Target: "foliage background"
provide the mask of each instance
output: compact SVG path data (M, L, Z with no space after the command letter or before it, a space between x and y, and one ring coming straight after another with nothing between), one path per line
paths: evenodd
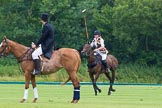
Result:
M89 38L90 36L89 42L93 37L93 31L97 29L101 31L102 35L105 40L106 46L112 54L114 54L118 58L120 62L126 63L129 62L161 66L162 62L162 4L162 0L98 0L0 0L0 34L2 38L4 34L9 38L26 45L30 46L31 41L37 41L40 35L41 29L40 17L41 13L47 12L50 16L49 21L54 25L55 29L55 45L57 48L62 47L69 47L74 48L79 50L87 40L86 37L84 21L83 17L86 16L88 28ZM84 9L88 10L85 13L80 12Z
M93 37L93 31L97 29L100 30L105 41L106 46L110 53L114 55L118 58L120 64L125 64L124 67L130 66L128 64L138 67L136 64L143 66L148 66L157 68L161 70L162 62L162 0L0 0L0 41L3 37L5 35L10 39L14 40L27 46L31 46L30 45L33 40L35 43L41 34L41 30L40 15L45 12L50 14L49 22L53 24L55 28L55 47L58 48L63 47L67 47L74 48L80 51L85 42L90 41ZM84 20L84 16L86 16L88 28L89 38L87 41L85 30ZM0 65L10 65L11 62L7 63L2 60ZM84 13L80 12L84 9L88 10ZM159 75L157 70L155 70L155 74ZM85 63L84 59L82 63Z

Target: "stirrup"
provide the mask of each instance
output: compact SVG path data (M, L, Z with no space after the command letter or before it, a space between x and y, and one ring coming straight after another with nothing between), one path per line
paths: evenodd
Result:
M109 74L110 70L109 67L108 69L107 67L106 72L108 72Z
M42 73L38 71L35 71L35 68L34 71L30 74L34 75L38 75Z

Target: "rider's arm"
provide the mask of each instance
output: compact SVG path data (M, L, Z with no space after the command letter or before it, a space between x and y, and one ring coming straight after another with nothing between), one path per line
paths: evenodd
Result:
M93 40L90 44L90 45L92 48L95 44L95 40L93 38Z
M104 40L102 39L100 39L100 44L102 45L94 50L102 50L104 47L105 49Z
M48 35L49 30L47 25L46 24L43 28L41 37L40 38L36 44L37 48L47 37L47 33Z

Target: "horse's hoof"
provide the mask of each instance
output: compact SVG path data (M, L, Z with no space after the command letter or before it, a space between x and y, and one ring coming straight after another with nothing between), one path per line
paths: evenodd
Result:
M112 93L113 92L117 91L115 89L111 89Z
M37 103L36 102L38 98L34 98L33 103Z
M79 100L72 100L71 103L78 103Z
M23 99L19 102L22 103L23 103L27 100L25 99Z
M98 89L98 90L100 94L102 90L100 89Z
M108 92L108 95L111 95L111 92Z

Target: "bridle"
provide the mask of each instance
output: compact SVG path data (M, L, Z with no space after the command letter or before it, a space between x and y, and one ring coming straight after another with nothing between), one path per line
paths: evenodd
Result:
M85 45L82 51L83 55L84 53L85 55L86 56L88 60L88 64L87 65L89 69L93 68L94 67L98 64L101 64L100 58L99 60L97 53L98 54L95 50L94 52L92 48L89 44L86 46ZM102 68L101 67L101 69L102 69Z
M3 47L2 51L0 51L0 57L3 57L7 55L5 52L8 46L8 42L5 40L3 40L0 46L1 47ZM6 44L4 47L2 44L4 41Z
M30 52L31 51L32 53L31 48L28 48L21 56L16 59L18 59L18 63L23 62L21 61L32 60ZM9 46L8 47L8 43L7 40L3 40L1 44L0 43L0 48L3 48L1 52L0 50L0 57L4 57L8 55L7 54L6 51ZM4 43L5 41L5 45L3 45Z
M92 49L90 48L87 50L87 48L85 48L86 50L85 52L84 51L82 53L85 53L86 56L88 57L91 56L95 52L92 50L92 51L90 51ZM89 46L90 47L90 46Z

